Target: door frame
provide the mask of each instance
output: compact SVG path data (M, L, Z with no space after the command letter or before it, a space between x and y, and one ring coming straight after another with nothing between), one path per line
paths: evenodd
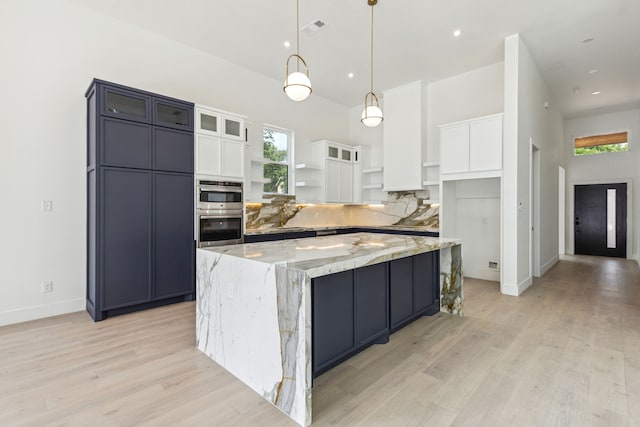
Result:
M530 186L529 193L529 233L530 239L529 243L530 248L529 259L529 277L540 277L540 160L541 152L538 146L534 143L533 138L530 138L530 147L529 182Z
M632 178L619 178L617 179L574 180L572 180L568 183L565 200L567 204L566 215L566 241L568 244L566 248L566 254L575 255L575 226L574 222L575 214L575 185L616 184L621 184L623 183L627 185L627 232L626 259L633 259L632 249L633 223L633 202L632 197L633 193L632 182Z
M558 245L559 255L564 255L566 252L566 238L565 240L566 232L565 230L566 226L566 213L565 215L566 207L566 171L563 166L559 166L559 178L558 182L559 200L559 213L558 218L559 222L558 231L559 229L558 238Z

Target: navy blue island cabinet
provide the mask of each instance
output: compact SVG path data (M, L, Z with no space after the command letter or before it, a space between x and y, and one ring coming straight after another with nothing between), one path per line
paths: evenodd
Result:
M424 253L319 277L312 279L312 368L314 377L328 370L373 344L383 344L389 341L389 335L402 327L424 315L432 315L439 312L439 251Z
M87 310L96 322L111 316L180 301L191 300L195 298L195 261L193 179L194 151L193 128L194 104L95 79L86 93L87 105Z

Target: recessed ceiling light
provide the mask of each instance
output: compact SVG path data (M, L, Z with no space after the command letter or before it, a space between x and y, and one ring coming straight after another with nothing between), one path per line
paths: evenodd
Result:
M582 43L589 43L593 41L594 39L593 37L589 37L584 39L583 38Z
M589 72L587 73L592 75L598 72L598 70L596 69L592 69L588 71Z
M592 91L592 95L598 95L602 92L598 91L594 91L593 93Z
M457 29L453 31L454 38L455 37L459 37L462 33L460 29Z
M350 78L350 79L354 77L354 73L350 72L352 73L348 73L348 78Z
M287 48L289 48L291 44L290 43L289 41L285 41L284 43L284 47Z

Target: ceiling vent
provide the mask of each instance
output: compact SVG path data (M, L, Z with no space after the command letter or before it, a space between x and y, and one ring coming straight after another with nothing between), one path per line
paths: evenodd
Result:
M318 32L323 29L326 25L324 21L320 20L315 20L315 21L309 24L302 28L301 32L308 35L312 35Z

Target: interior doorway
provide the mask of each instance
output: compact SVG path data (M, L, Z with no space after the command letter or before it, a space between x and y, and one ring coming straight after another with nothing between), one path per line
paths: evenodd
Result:
M565 254L565 209L566 203L565 198L566 173L564 168L560 166L559 168L558 183L558 192L559 196L558 205L559 209L558 216L558 245L559 255Z
M529 222L531 235L530 236L530 255L529 270L531 276L540 277L540 219L539 215L540 197L540 150L533 142L532 137L530 140L531 147L530 170L530 209Z
M626 258L627 242L627 183L610 184L574 185L574 237L576 254L617 257Z

